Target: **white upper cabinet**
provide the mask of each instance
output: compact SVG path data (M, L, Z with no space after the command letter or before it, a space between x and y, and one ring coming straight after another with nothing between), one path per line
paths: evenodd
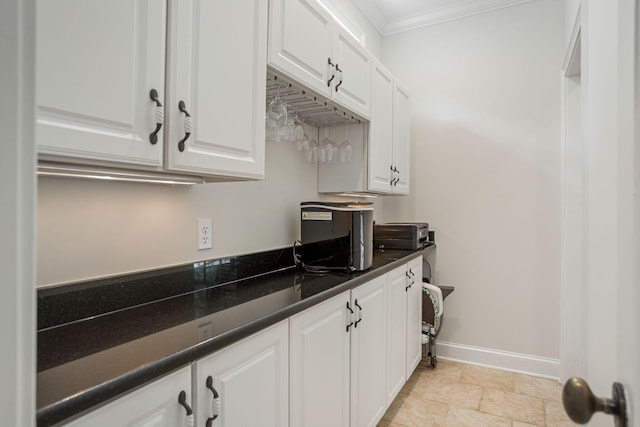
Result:
M37 136L38 150L42 159L143 169L166 170L205 177L221 177L225 179L259 179L264 177L264 115L267 42L267 2L260 0L209 1L187 0L39 0L37 4ZM157 94L157 102L151 98L152 88Z
M348 32L338 25L334 25L333 57L335 61L336 73L333 88L333 98L340 103L351 110L359 113L366 117L370 117L371 79L371 65L372 57Z
M398 84L390 73L379 62L375 61L372 68L371 101L372 112L370 126L368 158L368 191L391 194L409 194L410 152L410 99L408 91Z
M393 76L378 61L374 61L372 69L372 75L371 96L372 100L371 111L371 119L369 132L368 169L368 188L373 191L386 192L390 190L393 171L392 161L393 157L393 128L394 84Z
M271 0L270 4L269 23L269 64L279 70L300 81L313 90L327 97L331 97L331 86L329 81L332 68L329 63L332 53L332 18L326 10L315 0Z
M242 178L264 178L264 116L266 64L267 4L264 0L205 1L195 0L170 0L168 49L167 124L166 158L168 169L190 173L228 176Z
M409 193L410 160L410 98L407 90L397 83L392 74L374 58L371 62L370 96L371 115L369 125L349 125L346 131L341 127L336 127L337 134L347 136L353 152L352 163L326 163L318 165L318 193L341 193L345 192L402 195Z
M316 92L340 104L351 111L368 119L370 114L370 91L371 55L345 30L338 24L324 7L316 0L271 0L270 4L269 23L269 65L301 83Z
M150 97L150 90L155 89L162 104L164 102L165 38L166 2L162 0L57 0L37 2L36 77L37 128L36 135L38 150L41 155L150 166L161 167L163 154L163 132L159 130L155 145L150 140L150 134L156 129L156 104Z
M394 107L393 120L394 130L393 139L394 149L393 164L395 176L393 186L393 192L397 194L409 194L410 160L410 97L408 91L396 82L394 88Z

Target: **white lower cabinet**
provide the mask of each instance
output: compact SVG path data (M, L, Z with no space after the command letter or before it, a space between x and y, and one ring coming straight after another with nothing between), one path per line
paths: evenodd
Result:
M422 288L422 257L418 257L413 260L408 262L407 267L408 276L406 276L408 284L407 295L407 324L406 328L407 344L406 375L408 379L419 364L422 357L422 297L423 293Z
M375 426L380 421L387 407L385 388L386 352L387 343L386 334L387 305L386 296L387 275L383 275L292 317L290 322L291 362L290 414L291 426L349 426L354 427Z
M421 351L422 258L418 257L404 265L352 289L344 292L165 376L68 423L72 426L186 426L195 421L195 427L269 426L314 427L367 427L376 425L420 361ZM188 419L188 410L192 412L193 420Z
M404 265L395 269L388 273L387 290L388 315L387 322L387 333L386 398L387 406L391 404L419 363L422 355L421 339L422 305L422 257L418 257Z
M191 396L191 369L187 366L163 377L74 420L65 425L77 427L83 426L92 427L96 426L151 427L171 427L187 425L187 410L179 402L179 393L184 393L185 403L190 407L192 401Z
M376 426L386 411L385 388L385 381L386 351L387 342L385 334L387 313L386 300L386 274L352 290L352 297L357 323L351 332L351 427Z
M279 427L288 425L288 321L285 320L250 337L197 361L193 366L193 379L194 411L196 415L196 426L202 427L265 426Z
M349 311L350 305L350 291L346 291L290 318L290 426L319 427L330 426L334 427L349 426L349 358L350 336L346 327L350 321Z

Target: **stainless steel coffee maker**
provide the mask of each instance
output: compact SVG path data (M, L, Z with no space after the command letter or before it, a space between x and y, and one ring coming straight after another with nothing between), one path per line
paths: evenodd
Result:
M374 210L371 202L302 202L301 207L301 240L304 250L304 257L307 264L325 265L337 268L344 268L348 271L361 271L369 269L372 265L373 257L373 224Z

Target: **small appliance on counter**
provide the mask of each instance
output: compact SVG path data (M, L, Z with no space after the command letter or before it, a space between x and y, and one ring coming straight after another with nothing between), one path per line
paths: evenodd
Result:
M301 237L300 260L309 268L332 270L341 270L349 272L368 270L372 266L373 258L373 222L374 210L371 202L301 202Z
M425 247L431 243L428 223L389 223L385 224L374 224L374 247L378 249L400 249L417 250Z

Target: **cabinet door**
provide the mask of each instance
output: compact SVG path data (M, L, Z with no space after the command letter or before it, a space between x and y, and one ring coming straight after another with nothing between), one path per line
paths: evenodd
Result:
M422 287L422 256L410 261L409 260L407 267L409 275L407 279L411 285L407 291L407 345L407 356L406 365L407 369L406 378L408 379L418 365L422 357L422 300L423 296Z
M213 175L242 178L264 178L264 112L266 89L267 2L263 0L208 1L196 0L171 0L170 4L169 25L169 60L167 114L168 122L166 148L168 169L204 175Z
M393 156L393 104L394 84L392 75L375 59L372 68L371 97L371 115L368 154L368 186L370 191L385 192L392 192L390 183L392 175L391 171Z
M186 402L191 406L191 367L186 367L155 381L85 415L65 425L76 427L84 426L89 427L99 426L146 427L172 427L186 425L186 410L178 403L178 396L182 390L186 393Z
M351 330L351 427L376 426L384 414L386 407L385 378L383 374L386 369L386 320L387 316L386 305L386 276L381 276L352 290L352 300L357 322Z
M321 427L327 426L340 427L349 427L349 359L349 348L350 336L346 329L348 317L347 308L349 301L349 290L290 318L290 426Z
M410 99L408 91L403 88L396 83L394 93L394 112L393 116L394 126L394 163L399 172L396 177L400 179L393 188L395 193L404 194L409 194L410 168Z
M37 1L36 61L37 145L41 157L63 157L94 162L114 162L132 165L162 166L163 132L158 133L158 140L154 145L150 141L150 135L155 129L155 103L150 98L150 90L155 88L162 103L164 90L166 6L164 0L46 0Z
M406 266L403 265L389 272L387 278L387 369L386 404L390 405L404 385L407 379L406 373L407 347L407 292L405 289L407 285Z
M331 98L331 88L328 83L330 67L328 61L332 54L332 37L333 17L315 0L270 0L269 33L269 65L281 71L317 92L327 97Z
M213 427L254 426L267 426L278 427L288 425L288 321L284 321L196 362L193 374L195 414L197 427L207 426L207 419L212 416L213 392L207 388L207 378L211 377L213 387L219 395L220 403L220 414L213 422Z
M366 50L348 33L338 25L334 25L333 61L340 71L333 82L333 99L339 102L346 107L366 118L370 118L371 80L371 64L372 58Z

